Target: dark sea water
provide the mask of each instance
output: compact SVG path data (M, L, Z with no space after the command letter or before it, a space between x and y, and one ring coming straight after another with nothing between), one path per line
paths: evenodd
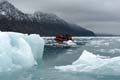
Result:
M50 45L46 45L44 51L43 59L42 60L38 60L38 65L26 69L22 69L17 71L4 72L0 73L0 80L120 80L120 42L120 38L118 37L86 37L78 38L79 37L75 38L74 39L77 44L77 46L72 48L57 48ZM84 54L83 61L82 60L77 63L78 67L76 69L76 65L71 64L80 58L79 57L83 54ZM82 52L85 51L85 50L92 54L88 55ZM91 56L95 55L93 56L100 56L93 59L91 59ZM81 63L86 65L86 66L82 68L81 65ZM48 39L52 41L50 38ZM91 63L88 63L89 62ZM66 67L67 66L69 67Z

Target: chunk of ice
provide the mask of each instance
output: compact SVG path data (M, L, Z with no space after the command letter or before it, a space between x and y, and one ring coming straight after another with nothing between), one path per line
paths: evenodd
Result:
M65 71L70 72L68 71L73 72L71 71L76 72L84 72L94 74L109 75L120 75L120 70L119 66L120 68L120 64L119 60L120 62L120 57L108 58L103 57L99 56L87 51L88 50L84 50L82 54L79 59L73 62L72 65L61 66L57 66L54 68L62 71Z
M29 67L34 65L38 63L35 61L39 58L42 58L44 46L44 41L39 35L33 34L30 35L18 33L12 32L0 32L0 71L6 71L19 68L24 67Z

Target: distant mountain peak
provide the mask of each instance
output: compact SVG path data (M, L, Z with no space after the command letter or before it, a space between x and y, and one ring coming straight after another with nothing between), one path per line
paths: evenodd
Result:
M0 2L0 15L3 15L10 20L13 19L21 20L28 19L27 15L26 17L24 13L19 10L15 7L14 8L14 4L13 6L12 4L5 0L1 1L3 2Z
M38 11L37 12L33 12L35 13L33 14L36 19L42 22L56 23L64 24L65 22L65 21L56 15L52 13L46 13Z
M53 36L59 34L69 34L77 36L78 35L94 35L94 33L90 31L80 27L80 26L73 25L67 22L63 19L59 17L54 14L49 13L37 12L33 13L35 14L26 14L21 11L18 9L13 5L7 1L6 0L2 0L0 3L0 30L5 31L12 31L26 33L35 33L40 34L44 36Z
M4 1L0 2L0 11L9 12L12 10L10 9L15 9L15 8L12 4L7 1Z
M11 6L15 8L13 5L6 0L2 0L1 2L0 0L0 6L5 7L6 7L10 6L11 8Z

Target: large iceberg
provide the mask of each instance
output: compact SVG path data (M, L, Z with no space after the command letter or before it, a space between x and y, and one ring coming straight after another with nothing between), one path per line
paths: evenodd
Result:
M107 57L96 55L92 53L87 51L88 50L84 50L82 54L79 59L73 62L72 65L60 66L56 66L55 69L57 69L61 71L70 72L88 73L101 75L120 75L120 57L109 58Z
M39 35L35 34L28 35L26 34L11 32L0 32L0 71L8 71L14 69L25 67L29 67L37 64L37 60L36 62L37 59L41 59L43 54L44 45L44 41Z

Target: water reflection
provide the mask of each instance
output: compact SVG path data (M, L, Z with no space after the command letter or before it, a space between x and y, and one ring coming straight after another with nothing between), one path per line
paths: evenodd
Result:
M43 58L44 63L48 66L56 66L70 64L78 58L84 49L83 47L84 47L87 42L86 41L80 42L81 41L77 42L77 47L72 48L68 48L62 47L64 48L59 48L49 45L45 46L45 48Z

